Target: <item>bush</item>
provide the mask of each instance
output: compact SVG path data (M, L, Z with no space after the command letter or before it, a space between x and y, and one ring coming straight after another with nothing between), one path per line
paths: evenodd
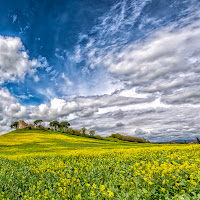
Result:
M144 138L140 138L129 136L125 136L118 133L114 134L113 133L110 137L119 139L120 140L131 142L143 143L147 143L148 141Z
M72 132L73 136L74 135L80 136L81 135L81 131L77 129L73 129Z

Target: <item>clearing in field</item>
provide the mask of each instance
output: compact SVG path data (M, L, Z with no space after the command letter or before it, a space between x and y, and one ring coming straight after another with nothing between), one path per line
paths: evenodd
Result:
M0 194L0 199L122 199L200 199L200 169L200 149L199 145L166 145L142 144L123 142L106 141L75 136L57 132L42 130L23 130L16 131L0 136L0 157L1 161L0 176L1 181Z

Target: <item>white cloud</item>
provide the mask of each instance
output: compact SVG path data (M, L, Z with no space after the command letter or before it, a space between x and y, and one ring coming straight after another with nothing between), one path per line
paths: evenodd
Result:
M12 23L15 23L17 19L17 15L13 15L12 18L13 19Z
M87 107L83 108L80 112L75 113L80 117L87 117L92 115L96 112L98 112L98 108L96 107Z
M61 75L62 79L64 79L66 85L69 86L73 85L72 81L70 81L70 79L64 74L66 73L62 73Z
M98 135L109 135L117 132L128 135L137 136L143 136L152 141L159 141L169 140L170 135L174 139L194 139L200 127L198 123L200 119L199 117L200 106L193 107L189 106L179 107L181 106L161 107L159 108L160 103L154 106L154 102L150 103L148 109L146 106L139 108L134 105L135 98L131 97L120 97L115 94L112 96L106 95L90 97L84 97L74 98L73 100L69 101L62 99L55 98L51 100L50 105L44 104L37 106L31 107L28 109L18 103L16 99L11 95L7 89L3 88L0 91L0 129L1 133L9 131L9 127L12 122L20 119L24 119L30 123L37 119L42 119L47 122L46 126L49 121L56 120L61 121L66 120L70 120L72 127L77 128L85 127L88 129L94 129ZM98 112L99 109L106 108L108 112ZM110 106L115 108L113 110L109 111ZM149 101L148 97L145 101Z
M130 135L138 137L144 137L152 141L169 141L171 136L172 140L176 139L183 140L185 139L196 140L196 136L198 136L198 131L200 127L199 123L200 117L199 115L200 107L181 107L175 106L170 108L162 108L134 109L127 111L120 111L120 110L103 114L96 114L91 117L85 118L78 118L71 120L71 124L75 126L76 128L85 127L88 129L92 129L96 130L96 133L102 135L107 136L113 133L121 133L126 135ZM116 126L117 123L121 126Z
M0 84L4 83L6 81L10 81L23 80L26 74L28 73L32 76L36 70L36 68L41 67L45 67L47 66L47 62L45 58L41 57L37 59L30 60L28 55L24 47L20 38L16 37L8 37L0 36Z
M127 106L132 105L134 108L134 105L139 104L153 102L154 98L151 96L140 98L142 97L133 97L119 96L115 94L111 94L113 95L101 95L97 96L79 97L75 97L73 98L69 101L63 100L65 99L53 98L51 100L50 105L44 104L42 104L29 110L29 116L32 118L41 118L48 121L49 120L57 119L61 117L65 117L70 115L71 114L75 113L77 116L82 117L87 117L93 115L93 114L98 112L99 108L105 108L123 106Z
M142 95L142 93L152 93L166 103L171 101L164 101L165 95L176 94L176 90L187 87L187 90L200 84L200 60L199 56L200 52L200 18L199 20L200 13L198 9L199 3L197 0L169 3L171 11L177 11L177 13L167 13L170 15L162 18L154 18L143 10L154 5L152 1L130 1L122 0L112 6L109 12L98 19L98 24L93 27L90 34L95 36L80 34L80 40L75 49L74 58L76 62L80 62L84 60L90 68L104 67L109 74L125 84L131 85L138 95ZM141 35L141 39L131 41L131 36L133 37L133 30ZM82 45L83 41L87 44ZM135 24L137 21L137 27ZM139 25L139 31L137 28Z
M187 104L196 105L200 105L200 95L199 90L200 92L200 87L198 86L194 86L196 87L183 88L178 90L173 93L164 95L162 99L163 102L169 104L174 104L178 105Z
M34 78L34 82L38 82L40 80L38 76L37 75L32 78Z
M18 103L13 103L10 105L5 107L5 111L4 111L7 116L13 118L18 118L16 119L24 118L26 115L26 107L21 105Z
M5 104L6 106L8 104L9 106L10 102L14 102L15 98L12 96L8 90L9 89L4 88L0 88L0 95L1 105L0 103L1 106Z
M120 52L113 55L108 55L107 59L104 58L104 64L108 69L109 72L119 75L119 79L131 81L133 85L142 85L148 82L154 81L158 79L163 79L168 80L171 76L176 77L180 73L188 73L197 72L199 69L200 61L199 57L200 49L199 45L200 41L199 34L200 36L200 20L198 20L194 23L186 26L182 28L173 30L174 26L171 26L158 31L151 35L147 40L143 42L135 43L129 45Z
M13 121L18 121L16 120L27 118L27 115L25 106L20 105L17 101L10 93L7 88L0 88L0 134L3 133L10 131L10 126Z
M47 104L42 104L37 107L36 107L31 110L30 111L30 116L33 118L41 118L47 121L51 120L55 120L60 117L67 116L71 113L72 113L78 110L78 105L77 103L72 101L73 102L68 102L62 99L59 99L55 98L51 100L50 106L45 105Z

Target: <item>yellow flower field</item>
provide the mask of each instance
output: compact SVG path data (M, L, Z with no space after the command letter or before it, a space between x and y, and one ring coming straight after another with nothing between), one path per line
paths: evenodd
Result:
M14 133L0 136L0 139L4 137L0 144L1 151L0 156L1 163L0 172L1 187L0 188L0 199L84 199L166 199L200 199L200 149L199 145L167 145L137 144L123 143L102 141L74 136L68 136L49 133L45 136L40 133L31 133L26 137L21 133L24 138L23 140L12 139ZM80 142L83 145L77 146L73 149L73 145ZM20 134L16 133L16 138L20 137ZM53 141L48 139L57 138ZM38 138L33 136L38 134ZM65 142L61 141L64 137ZM31 141L29 137L33 137ZM49 151L52 147L53 151ZM13 149L10 152L9 148ZM10 144L6 141L10 141Z

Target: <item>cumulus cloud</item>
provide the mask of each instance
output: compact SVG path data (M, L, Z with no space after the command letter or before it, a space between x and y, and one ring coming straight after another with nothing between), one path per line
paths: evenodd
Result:
M10 126L12 122L17 120L27 118L27 115L25 106L20 105L17 101L18 100L14 98L6 88L0 88L0 134L6 132L7 132L10 130Z
M97 112L98 112L99 108L103 108L115 106L122 106L133 105L147 102L151 102L155 99L153 98L155 97L149 96L145 98L136 97L136 98L133 97L119 96L114 93L115 94L109 95L100 95L96 96L80 97L75 97L70 101L65 100L63 99L53 98L51 101L49 106L46 104L42 104L36 107L29 111L30 112L30 116L36 118L43 118L47 120L55 119L59 117L67 116L72 113L76 113L77 116L82 117L87 117L92 115Z
M7 105L5 109L5 113L8 117L15 118L19 119L24 117L25 115L26 117L26 107L21 105L18 103L12 103L12 104L8 106Z
M51 101L50 106L46 105L47 104L42 104L37 107L36 107L31 110L30 111L30 116L33 118L42 118L47 121L52 120L54 120L58 118L59 117L66 116L78 110L78 105L77 103L72 101L73 102L68 102L62 99L58 99L56 98L52 100Z
M23 80L26 74L28 73L32 76L36 70L36 68L40 67L44 67L47 66L47 62L45 58L41 57L37 59L30 60L27 52L24 47L20 38L16 37L12 37L0 36L0 84L4 83L6 81L10 81Z

